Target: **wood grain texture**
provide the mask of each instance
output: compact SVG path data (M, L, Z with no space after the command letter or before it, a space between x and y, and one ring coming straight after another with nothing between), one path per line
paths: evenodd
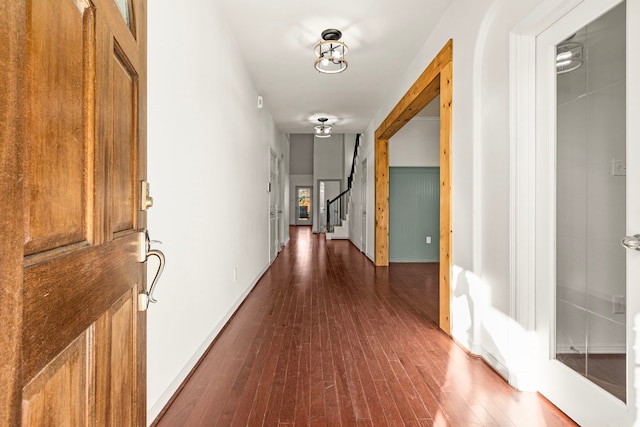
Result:
M375 139L389 139L438 95L440 90L440 82L439 75L444 66L453 61L453 43L450 39L409 89L384 120L377 129L375 133Z
M146 82L147 68L147 1L136 1L132 2L133 15L132 19L134 24L132 26L133 35L136 42L137 51L135 68L138 75L137 98L137 107L138 114L136 118L137 124L137 171L140 178L147 178L147 86ZM135 404L137 411L136 419L140 425L147 427L147 367L146 363L147 357L146 351L147 337L147 312L138 310L135 319L135 327L136 333L135 338L137 367L135 381L137 393ZM137 217L137 229L147 229L147 216L146 211L139 211ZM142 273L142 280L137 286L136 295L140 294L145 288L148 279L145 267ZM135 205L139 206L142 195L136 192ZM150 234L154 236L152 229Z
M430 102L437 96L441 95L440 116L440 172L441 176L440 207L440 328L450 334L450 302L451 250L452 240L451 217L451 179L452 109L452 79L453 41L449 40L388 115L375 132L375 201L376 205L375 220L375 266L386 266L389 262L389 201L388 140Z
M108 175L111 179L109 196L111 207L111 230L115 233L133 229L135 218L138 208L136 204L138 151L137 146L137 119L138 114L137 107L138 76L123 53L117 48L114 53L111 83L114 93L112 110L114 123L113 143L110 148L110 157Z
M88 337L89 331L80 335L25 387L23 395L22 416L22 426L77 426L88 425L93 414L90 410L91 405L78 405L78 402L82 402L92 398L92 384L87 366L89 354L88 347L89 341Z
M310 226L290 227L290 240L227 325L163 413L152 425L159 427L170 426L360 426L576 426L573 422L539 395L515 391L479 358L471 357L438 328L438 264L391 264L387 267L376 267L349 241L325 240L323 235L312 233Z
M376 139L375 144L375 201L376 209L374 229L375 249L375 264L378 266L384 266L388 265L389 251L389 176L389 160L388 147L389 141L384 139Z
M24 234L22 225L23 215L23 197L21 149L17 141L24 141L25 126L23 120L25 108L23 102L25 98L24 88L25 38L26 6L20 2L0 2L0 74L0 138L0 203L5 209L0 217L0 315L0 385L0 426L11 426L20 424L21 378L22 374L21 358L22 310L22 267Z
M452 201L452 161L451 157L452 137L452 110L453 84L452 63L450 62L441 67L440 78L440 177L441 182L440 197L440 318L440 326L446 333L450 335L451 325L450 313L451 291L451 285L450 280L451 276L452 230L452 213L451 209Z
M132 285L130 278L139 276L140 265L135 258L138 248L136 234L112 243L90 248L40 263L25 270L24 279L23 374L27 382L51 359L73 341L74 337L83 332L119 299Z
M133 334L136 311L136 294L132 292L127 292L96 322L95 347L96 366L102 367L96 373L96 383L105 385L96 390L96 425L136 425L136 411L135 407L137 396L127 393L122 393L121 390L133 390L136 379L136 340Z
M92 170L87 163L86 154L93 151L92 140L86 138L85 132L92 126L86 123L89 118L83 112L91 100L86 98L90 92L85 86L87 74L92 72L84 67L92 62L83 60L91 43L93 19L85 19L85 15L92 16L91 8L81 9L72 1L63 1L55 4L47 0L33 0L30 5L30 14L28 23L27 64L28 81L29 135L25 159L25 254L32 254L87 240L85 218L92 215L84 210L93 208L87 204L86 194L94 192L87 185L87 176Z

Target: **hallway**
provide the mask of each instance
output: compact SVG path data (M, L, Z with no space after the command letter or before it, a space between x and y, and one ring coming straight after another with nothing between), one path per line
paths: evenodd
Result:
M324 235L311 233L311 226L290 227L291 239L219 336L178 395L154 425L161 426L403 426L570 426L575 424L538 394L516 392L480 359L470 356L438 329L437 264L393 264L387 268L377 268L349 241L325 240Z

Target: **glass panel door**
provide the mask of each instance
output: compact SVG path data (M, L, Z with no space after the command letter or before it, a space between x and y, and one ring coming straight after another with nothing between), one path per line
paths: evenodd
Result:
M312 187L296 187L296 198L297 202L296 213L296 219L295 221L296 225L308 225L312 224L311 196L312 192Z
M556 46L556 86L557 104L556 127L556 327L555 358L622 401L626 401L626 251L619 243L626 230L626 200L625 39L625 2L571 34Z

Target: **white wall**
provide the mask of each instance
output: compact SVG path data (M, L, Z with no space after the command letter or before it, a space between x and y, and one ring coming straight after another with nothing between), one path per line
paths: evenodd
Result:
M344 142L343 147L344 151L343 155L344 165L344 176L343 191L348 187L347 178L349 177L353 160L356 137L356 134L344 134L343 136Z
M358 212L353 215L349 227L349 238L371 261L375 261L374 240L375 212L374 208L375 204L375 162L372 143L368 140L369 135L368 130L361 137L358 158L358 165L354 177L350 209L352 213ZM366 214L366 223L362 224L362 218L363 210ZM363 175L366 175L365 181L366 185L363 189ZM366 242L362 244L363 239Z
M389 167L439 167L440 162L439 149L439 142L440 122L438 117L423 117L417 116L403 126L389 141Z
M288 172L288 139L276 130L266 102L265 109L256 109L257 93L248 75L228 29L212 1L196 0L188 5L168 0L149 1L148 20L148 174L155 205L149 212L149 228L152 238L162 240L167 263L156 292L158 303L151 305L148 314L148 418L151 423L232 313L268 266L269 245L267 184L269 176L269 149L285 156L284 170ZM286 204L288 183L284 178L282 199ZM283 241L288 240L288 227L283 232ZM237 268L237 281L233 280Z
M314 138L313 134L291 134L290 139L291 143L290 148L291 163L290 168L292 175L309 175L313 174L314 142Z
M350 201L349 208L349 238L360 250L366 254L366 247L362 243L364 238L366 241L366 236L363 235L363 211L366 211L366 201L363 205L363 194L368 190L363 187L363 175L368 172L363 168L370 168L366 163L366 157L362 153L362 147L361 145L356 162L356 167L353 179ZM367 255L372 259L372 256Z
M449 39L453 39L452 170L452 294L452 336L472 352L481 355L503 375L510 376L518 361L508 358L519 338L510 336L510 327L509 232L509 31L538 4L541 0L524 0L516 2L507 0L453 0L441 21L410 64L405 64L407 71L403 79L391 87L386 101L364 134L363 154L368 160L367 206L368 216L366 253L371 256L374 252L374 131Z

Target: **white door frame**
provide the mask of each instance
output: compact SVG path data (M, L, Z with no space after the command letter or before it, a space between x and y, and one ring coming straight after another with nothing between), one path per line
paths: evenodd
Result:
M510 316L513 320L510 325L511 345L509 382L517 388L525 390L539 390L539 378L540 348L548 349L548 336L536 336L536 326L545 326L548 332L553 325L547 323L549 318L536 318L536 280L542 284L548 277L540 278L536 271L537 259L541 262L551 264L553 260L543 259L547 254L536 246L536 212L544 214L536 200L548 199L549 187L542 188L536 174L545 173L536 162L536 38L575 7L590 0L545 0L513 29L510 35L510 92L511 96L510 139L510 197L510 287L511 293ZM627 313L628 378L627 413L624 419L607 418L604 424L596 420L598 413L608 415L604 408L592 408L593 414L581 414L594 425L630 425L640 418L636 405L635 372L640 370L640 352L633 350L633 346L640 344L640 317ZM627 52L632 42L640 40L640 0L627 0ZM627 99L636 97L633 103L627 102L627 123L640 117L640 82L636 79L627 78ZM640 150L632 145L640 140L640 133L637 126L632 129L627 124L627 152L630 159L630 150ZM640 233L640 217L627 215L627 234ZM627 281L627 301L640 298L640 289L634 289ZM631 60L627 56L627 69L638 70L637 56ZM618 1L599 1L603 12ZM575 404L584 403L579 396L571 396ZM628 197L627 203L640 204L637 200ZM639 277L640 271L631 271L632 276ZM548 210L546 221L554 220ZM640 254L628 253L626 257L638 257ZM623 405L620 401L613 399L609 403ZM566 412L575 411L575 408L561 408ZM627 191L629 195L636 191L628 186ZM631 207L636 212L640 212L640 206Z
M276 152L270 148L269 151L269 170L268 193L268 208L269 216L268 220L269 238L269 259L271 263L276 257L279 251L278 217L279 203L279 191L278 184L279 180L278 161L278 157Z
M509 383L520 390L537 391L538 387L537 356L535 313L535 218L533 214L535 207L535 134L536 120L535 111L536 99L535 95L536 85L536 37L558 19L584 0L546 0L515 26L510 35L510 219L510 318L514 320L510 325L510 334L511 338Z

